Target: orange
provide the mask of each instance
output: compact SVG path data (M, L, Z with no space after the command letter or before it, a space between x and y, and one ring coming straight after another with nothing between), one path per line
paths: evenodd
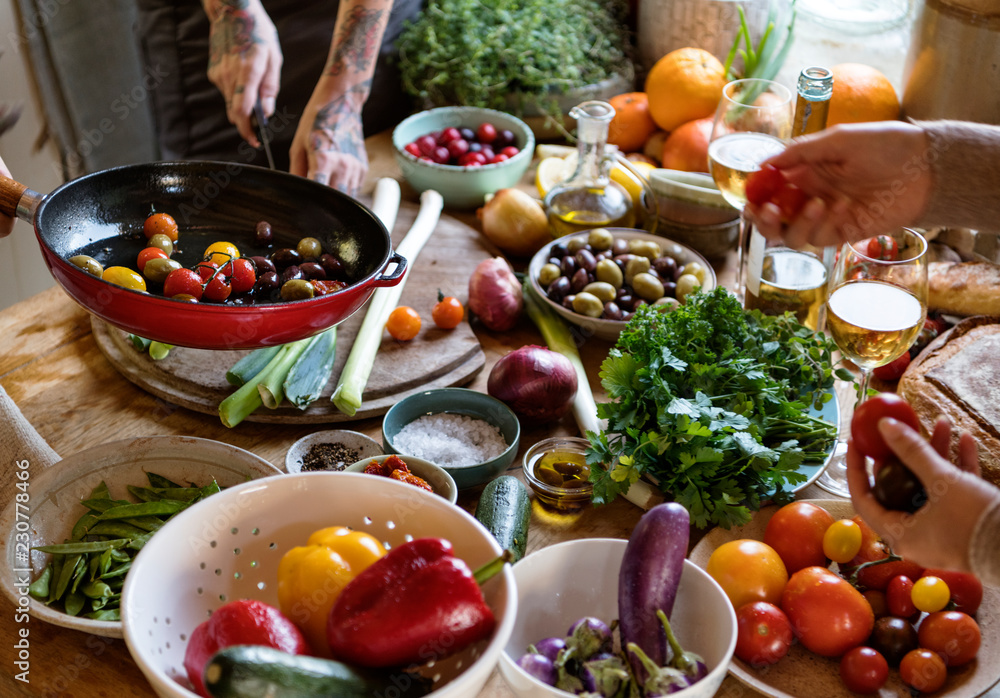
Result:
M689 47L675 50L660 58L653 66L646 78L645 87L652 118L661 129L671 131L685 122L713 115L726 83L725 68L714 55L702 49Z
M900 103L892 84L885 75L875 68L868 65L853 63L835 65L831 70L834 78L833 91L830 102L827 125L830 126L841 123L854 123L898 119L900 110Z
M708 172L708 149L713 123L713 117L706 117L683 123L670 133L664 142L661 157L662 168L693 172Z
M644 92L629 92L612 97L609 102L615 110L615 115L610 123L607 142L618 147L622 152L627 153L640 150L644 145L649 137L658 129L650 114L648 98Z

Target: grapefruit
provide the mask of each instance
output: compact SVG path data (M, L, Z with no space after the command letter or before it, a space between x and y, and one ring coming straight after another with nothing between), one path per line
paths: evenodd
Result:
M663 130L671 131L686 122L713 115L726 83L725 67L714 55L704 49L688 47L675 50L662 57L654 64L646 78L645 87L650 113L655 123Z
M892 84L885 75L875 68L867 65L855 63L845 63L834 66L831 70L834 79L832 96L830 101L827 125L830 126L841 123L855 123L898 119L900 110L900 103Z

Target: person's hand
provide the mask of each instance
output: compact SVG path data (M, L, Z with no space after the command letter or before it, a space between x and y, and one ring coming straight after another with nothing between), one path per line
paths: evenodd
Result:
M0 213L0 238L7 237L12 231L15 219ZM0 158L0 174L11 178L11 174L6 166L1 156Z
M769 240L784 240L789 246L798 247L808 243L818 247L853 242L906 225L912 224L925 209L930 197L932 182L928 143L922 128L897 120L873 123L841 125L794 140L783 152L767 161L782 171L788 181L800 187L811 199L793 220L783 224L778 207L772 203L755 206L748 203L745 211L760 232Z
M290 151L290 172L328 185L352 196L360 190L368 171L368 158L364 142L361 110L366 93L355 94L350 93L325 103L315 94L306 107L298 125Z
M255 148L261 146L250 119L256 100L260 99L264 114L269 116L275 112L275 101L280 85L280 74L283 58L276 29L259 0L251 0L246 9L237 9L214 0L203 0L210 22L210 50L208 77L219 89L226 101L228 120L237 127L242 137Z
M924 485L929 501L913 514L887 510L878 503L871 489L863 455L849 441L846 461L848 482L855 510L892 548L896 553L925 567L940 567L969 572L968 547L976 524L988 505L1000 496L1000 492L979 477L978 455L976 442L966 431L960 435L957 467L946 460L952 428L945 418L938 419L929 443L916 431L897 420L886 418L879 421L878 428L886 442L902 463L908 467Z

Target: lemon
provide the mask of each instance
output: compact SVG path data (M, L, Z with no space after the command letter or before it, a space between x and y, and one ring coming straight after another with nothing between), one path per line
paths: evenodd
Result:
M632 170L619 163L610 171L610 178L625 188L630 196L635 207L641 207L644 184L636 174L648 181L650 171L654 170L654 165L644 162L632 162Z
M535 153L535 157L540 160L551 157L564 158L577 153L577 148L574 146L555 144L541 143L536 146Z
M551 156L540 159L536 170L535 183L541 197L545 197L548 191L571 176L575 170L578 158L577 153L574 151L565 157Z

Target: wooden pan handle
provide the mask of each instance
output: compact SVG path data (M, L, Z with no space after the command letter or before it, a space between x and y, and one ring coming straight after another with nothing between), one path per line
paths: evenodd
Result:
M26 191L28 191L28 187L10 178L0 174L0 212L6 215L14 218L18 217L18 204Z

